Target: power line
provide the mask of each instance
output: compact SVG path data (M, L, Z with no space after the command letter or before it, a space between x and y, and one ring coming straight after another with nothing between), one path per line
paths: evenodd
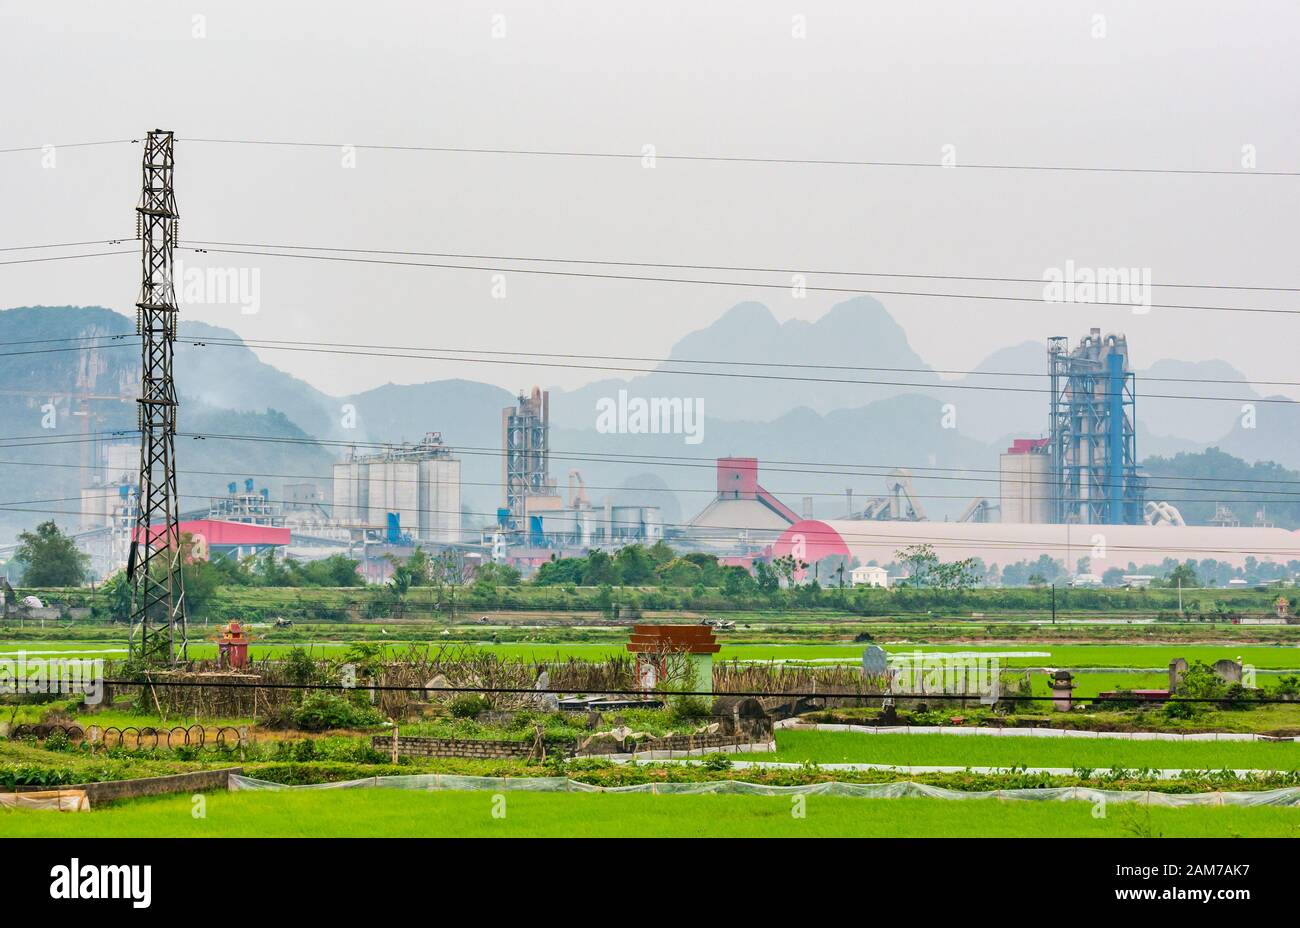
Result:
M1043 284L1049 282L1042 278L1033 278L836 270L816 270L808 268L790 267L715 265L639 261L437 252L383 249L190 240L184 243L189 246L264 248L298 251L394 255L399 256L570 264L740 272L806 274L818 276L859 276L938 280ZM1300 292L1300 287L1242 286L1215 284L1152 283L1152 286L1185 289L1239 290L1289 292Z
M944 480L992 483L1002 478L1000 469L970 467L771 460L763 463L765 473L785 473L869 477L889 476L892 470L906 469L917 480ZM657 453L636 453L551 450L552 460L631 465L716 469L716 459ZM223 433L177 432L177 436L195 440L244 441L278 444L299 444L348 449L364 448L385 451L400 447L401 443L285 436L247 435ZM1244 493L1252 491L1239 488L1239 483L1262 484L1270 487L1300 485L1300 480L1276 478L1248 478L1168 475L1160 480L1232 484L1227 487L1189 487L1148 484L1147 489L1167 489L1184 492ZM119 438L136 435L135 429L118 429L77 436L13 436L2 447L33 447L102 441L106 438ZM457 445L451 447L457 455L500 457L505 453L500 449L480 446ZM1053 486L1051 481L1016 479L1008 484ZM987 478L948 475L982 474L992 475ZM38 467L40 462L26 462Z
M554 277L752 288L790 290L791 284L746 281L599 273L529 268L407 261L320 254L304 254L243 249L190 247L192 252L253 256L294 258L308 260L400 267L412 267L525 274ZM1025 303L1044 303L1043 298L984 294L954 293L800 285L803 291L885 296L906 296ZM1189 304L1151 303L1145 307L1186 311L1205 311L1300 315L1300 309L1290 309ZM1084 306L1132 309L1133 302L1108 301L1065 302L1048 304L1070 307Z
M892 545L926 543L943 546L956 545L978 545L991 551L1052 551L1069 546L1057 541L1028 539L969 537L955 537L948 535L899 535L883 529L879 532L843 532L831 529L828 536L840 541L851 543ZM1130 544L1106 543L1106 551L1175 553L1205 556L1209 554L1281 556L1300 555L1300 551L1294 545L1283 548L1185 545L1171 545L1154 541L1150 544ZM82 497L65 497L0 504L0 511L28 512L32 511L68 515L104 515L99 513L81 511L19 508L30 504L79 501ZM486 518L495 518L496 510L453 510L433 508L411 508L414 512L438 515L465 514ZM641 527L641 520L607 519L601 517L596 521L614 526ZM708 526L707 530L728 532L755 531L741 526ZM690 523L675 523L661 522L660 527L680 529L697 528ZM1089 524L1076 527L1102 532L1114 526L1100 524ZM820 534L816 531L803 531L809 542L815 542ZM861 524L869 526L887 526L892 523L863 520ZM183 497L213 499L209 495L179 494ZM770 534L776 537L788 531L788 527L778 532L774 530ZM1078 547L1083 551L1091 546L1081 543ZM107 494L100 498L114 498L117 494ZM363 508L358 505L344 508Z
M420 360L445 360L475 363L480 359L461 355L500 356L480 363L509 364L504 358L556 358L560 359L630 361L668 365L713 365L723 367L808 369L993 377L1050 378L1050 373L1035 371L994 371L803 363L790 361L749 361L718 359L657 357L463 348L457 347L438 348L318 341L230 338L222 336L192 336L177 340L196 346L236 347L292 350L298 348L354 349L367 353L361 356L389 357L382 351L425 352L430 356L401 354L390 356ZM1251 386L1255 385L1300 387L1300 381L1143 376L1142 382L1160 382ZM936 390L947 388L966 389L976 388L941 381L915 382L837 380L833 382L911 386ZM1207 397L1188 395L1143 394L1144 398L1163 398L1285 403L1291 400L1248 397ZM133 333L6 342L11 345L134 338ZM579 369L607 370L640 373L724 376L720 373L701 374L690 371L632 368L608 365L597 365ZM568 366L561 364L516 362L521 366ZM1015 388L988 386L979 389L999 390ZM78 347L58 350L83 350Z
M516 361L517 357L633 360L664 364L691 364L727 366L876 371L924 374L957 373L969 376L1050 377L1047 373L1025 372L935 371L919 368L900 368L772 362L757 362L693 359L687 360L532 352L419 348L405 348L401 346L377 346L342 343L195 336L178 340L199 347L209 346L340 354L368 357L426 360L650 374L714 377L876 386L897 386L939 391L951 389L1006 392L1051 393L1049 388L993 385L813 377L775 374L645 368L606 364L595 365L575 364L565 361ZM1141 394L1144 399L1160 399L1287 404L1296 402L1288 398L1234 397L1173 394ZM1300 386L1300 382L1146 377L1142 380L1208 384ZM506 359L475 356L488 354L505 355ZM1113 395L1105 391L1092 394L1098 398Z
M178 468L178 475L213 476L226 478L245 477L321 481L333 481L333 474L305 474L240 470L210 470ZM684 487L656 486L600 485L583 482L583 489L628 493L639 492L717 495L717 489L702 486ZM1228 492L1249 493L1274 491L1242 489L1227 490L1214 487L1186 487L1172 488L1148 486L1148 489L1176 489L1181 492L1199 492L1210 496L1180 498L1161 496L1161 503L1200 503L1212 501L1215 496ZM1019 479L922 476L917 479L942 480L966 480L982 483L998 482L1014 486L1049 485L1046 481ZM844 500L844 491L796 489L781 489L780 494L791 496L808 496ZM0 466L83 469L80 464L0 460ZM1265 498L1254 496L1240 502L1288 506L1300 498L1300 492L1275 491L1285 493L1287 498ZM922 500L971 500L970 494L911 494L911 498ZM462 481L458 485L500 489L500 481ZM420 478L385 477L384 484L417 484ZM191 497L214 499L221 498L210 494L184 494ZM1263 481L1281 484L1300 484L1300 481ZM886 471L876 474L863 474L859 476L888 476ZM867 491L862 494L866 501L875 498ZM285 504L301 502L288 500L270 500Z
M958 164L950 166L937 162L779 157L771 156L739 156L659 153L594 151L381 144L371 143L333 143L305 141L246 139L190 138L177 141L206 144L256 145L303 148L346 149L462 154L482 154L627 160L642 160L650 156L655 160L691 162L802 165L857 167L886 167L1048 172L1192 175L1300 176L1300 171L1272 171L1166 168L1113 167L1035 164L981 163Z
M77 247L89 245L117 245L127 241L138 241L138 237L132 236L74 242L52 243L34 245L12 246L0 247L0 252L35 250L69 247Z
M629 367L615 364L580 364L564 361L515 360L530 353L509 352L505 359L435 353L441 349L411 349L420 353L348 347L345 343L228 339L218 336L177 337L176 342L193 346L291 351L365 357L560 369L792 382L915 388L920 391L968 390L975 391L1050 394L1050 387L1022 387L1003 385L817 377L762 373ZM1142 393L1144 399L1288 405L1297 402L1285 397L1229 396ZM108 344L0 352L0 357L96 350L132 344L118 340L124 336L99 336L114 341ZM820 365L754 362L698 361L690 363L729 365L816 368ZM1183 378L1179 382L1236 384L1248 386L1255 382ZM845 366L845 369L890 371L895 369ZM1015 374L1009 372L996 375L1038 377L1035 373ZM1107 398L1111 393L1103 391L1092 394L1095 399ZM545 353L534 353L534 357L564 357ZM1270 385L1291 385L1286 382L1260 381ZM920 369L910 369L917 374L936 373ZM986 372L970 371L970 375L980 375ZM678 363L670 359L664 363Z
M101 252L31 258L0 261L0 265L13 265L50 262L124 254L138 254L134 251L112 251L108 252Z
M42 152L48 149L58 150L123 144L137 144L139 139L117 139L113 140L94 141L45 145L24 147L16 147L0 149L0 153Z

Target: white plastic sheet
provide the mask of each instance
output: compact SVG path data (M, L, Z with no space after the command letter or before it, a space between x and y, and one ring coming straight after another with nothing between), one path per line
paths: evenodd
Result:
M1107 803L1131 803L1167 807L1212 806L1300 806L1300 786L1269 790L1180 794L1155 791L1105 790L1081 787L1014 789L987 791L960 791L907 781L878 784L828 782L791 786L779 786L731 780L640 784L614 787L593 786L566 778L485 777L433 774L377 777L330 783L290 786L233 774L229 779L230 790L314 790L370 788L421 790L573 792L596 793L644 793L660 795L693 795L726 794L766 796L811 795L884 799L916 797L956 800L999 799L1025 801L1097 801L1104 798Z

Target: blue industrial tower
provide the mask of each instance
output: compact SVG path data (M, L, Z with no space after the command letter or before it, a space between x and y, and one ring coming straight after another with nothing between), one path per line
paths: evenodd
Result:
M1135 376L1129 368L1127 345L1124 335L1103 335L1095 327L1071 352L1066 337L1053 337L1049 342L1051 407L1049 434L1049 448L1052 490L1051 509L1055 522L1087 524L1140 524L1143 520L1143 484L1137 470L1135 431Z

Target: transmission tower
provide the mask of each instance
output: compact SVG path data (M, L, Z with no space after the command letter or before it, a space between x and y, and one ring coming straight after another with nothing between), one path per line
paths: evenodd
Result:
M137 332L141 339L141 395L138 401L141 438L138 513L127 566L128 581L132 584L131 655L147 662L172 664L187 660L186 611L181 569L182 559L174 449L177 401L173 378L173 360L178 311L173 284L174 251L178 230L178 216L173 189L174 139L171 131L150 130L144 144L142 196L137 211L137 233L142 243L142 282L137 308Z

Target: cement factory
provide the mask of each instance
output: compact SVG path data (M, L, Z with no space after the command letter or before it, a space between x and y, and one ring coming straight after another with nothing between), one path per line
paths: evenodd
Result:
M971 557L1004 565L1050 556L1070 566L1086 555L1093 569L1207 557L1241 566L1247 557L1284 563L1300 555L1296 534L1264 523L1243 525L1223 506L1210 525L1187 526L1175 505L1148 497L1136 450L1137 391L1126 336L1093 329L1072 346L1065 336L1048 339L1046 372L1049 387L1042 434L1015 438L997 459L997 496L974 496L955 520L931 520L916 485L922 478L901 467L889 471L877 496L847 488L842 518L814 519L812 497L801 498L797 510L764 487L758 457L730 456L716 459L714 496L683 524L665 524L659 506L593 500L579 468L568 468L562 483L552 469L550 393L535 387L500 412L500 502L493 518L473 514L462 505L461 459L439 431L428 431L420 441L345 452L326 487L314 482L285 483L278 500L251 479L233 475L226 494L182 515L181 530L196 538L196 549L210 557L266 554L308 560L342 553L360 561L364 577L380 583L390 575L393 560L417 548L457 551L470 566L490 560L517 566L525 576L549 559L665 540L679 550L708 552L737 565L790 554L810 564L824 557L844 557L856 571L878 570L909 544L930 544L943 560ZM137 445L122 443L99 448L100 463L82 490L83 519L77 539L102 577L126 562L136 507Z

